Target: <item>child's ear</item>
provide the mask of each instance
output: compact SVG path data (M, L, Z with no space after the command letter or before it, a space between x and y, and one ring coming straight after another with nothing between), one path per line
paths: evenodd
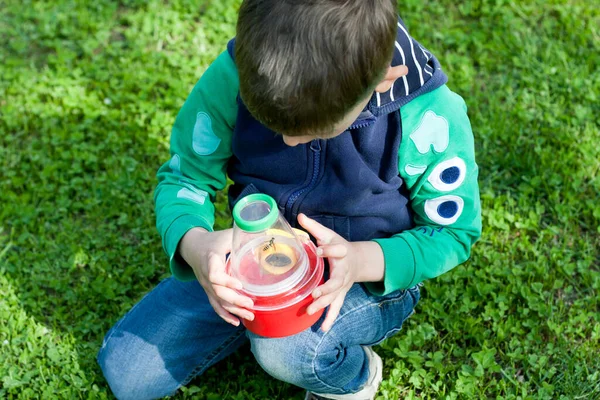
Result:
M408 74L408 68L404 65L401 65L393 67L388 67L386 74L381 82L376 86L375 91L380 93L384 93L390 90L394 82L401 77Z

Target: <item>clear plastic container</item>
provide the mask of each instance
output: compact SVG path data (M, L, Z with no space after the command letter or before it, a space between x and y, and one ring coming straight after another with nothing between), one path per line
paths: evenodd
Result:
M255 321L242 320L248 329L263 336L278 337L296 333L309 327L319 318L320 313L310 316L305 313L306 308L312 301L311 293L323 280L323 260L316 255L316 248L306 233L292 228L280 214L274 199L264 194L252 194L238 201L233 211L234 226L232 252L227 264L228 273L241 281L243 288L240 293L251 298L254 302ZM284 326L281 319L285 319Z

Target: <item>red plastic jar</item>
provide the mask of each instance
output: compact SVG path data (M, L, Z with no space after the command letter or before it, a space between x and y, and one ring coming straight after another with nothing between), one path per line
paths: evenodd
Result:
M255 316L253 321L241 319L246 328L257 335L274 338L289 336L299 333L315 324L322 315L324 309L312 315L306 313L307 307L314 301L311 294L316 287L324 283L324 263L322 258L316 255L316 247L308 238L301 237L302 242L307 258L307 268L293 272L295 276L290 276L285 282L267 285L264 290L253 285L246 285L239 293L252 299L254 303L252 310ZM227 263L227 271L234 276L247 276L252 273L246 270L242 261L239 266L237 271L231 271L231 258Z

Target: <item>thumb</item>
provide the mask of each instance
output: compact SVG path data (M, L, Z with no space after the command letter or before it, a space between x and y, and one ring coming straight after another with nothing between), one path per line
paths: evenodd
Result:
M331 242L340 236L337 233L322 225L316 221L308 217L304 214L300 214L298 217L298 221L303 228L313 236L317 239L319 245L332 243Z

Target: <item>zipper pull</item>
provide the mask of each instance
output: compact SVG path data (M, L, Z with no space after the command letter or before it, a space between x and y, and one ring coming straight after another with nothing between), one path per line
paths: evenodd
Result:
M321 147L320 140L316 139L311 141L310 149L314 152L318 152L321 151Z

